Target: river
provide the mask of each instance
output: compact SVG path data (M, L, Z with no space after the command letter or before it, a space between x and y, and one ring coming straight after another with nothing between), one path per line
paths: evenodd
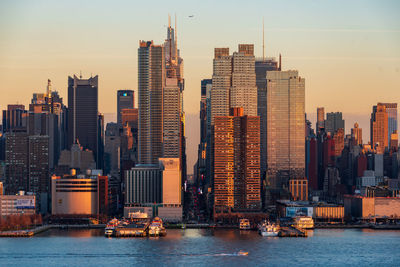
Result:
M273 238L261 237L255 231L194 229L179 230L175 229L168 230L167 236L158 238L105 238L101 229L61 230L53 229L30 238L0 238L0 266L119 266L224 266L298 266L302 265L315 266L378 266L400 266L400 231L360 229L320 229L309 231L308 238ZM248 256L243 256L236 254L241 250L249 252Z

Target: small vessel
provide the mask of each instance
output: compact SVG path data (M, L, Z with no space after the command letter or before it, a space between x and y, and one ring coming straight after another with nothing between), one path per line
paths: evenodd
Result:
M158 217L155 217L150 224L149 229L149 236L165 236L166 234L166 230L164 226L163 225L162 219Z
M239 225L239 229L242 230L249 230L251 229L250 222L248 219L244 218L242 218L241 220L240 218Z
M294 221L293 226L297 228L306 229L313 229L314 227L314 222L312 217L308 216L298 216L294 218Z
M273 237L278 236L279 232L279 227L277 224L269 222L270 221L264 221L258 225L258 230L260 235L267 237Z
M242 250L237 253L237 254L241 256L248 256L249 253L245 251L242 251Z
M108 237L113 236L114 234L115 229L120 223L121 222L117 219L115 218L111 220L106 224L105 232L105 236Z

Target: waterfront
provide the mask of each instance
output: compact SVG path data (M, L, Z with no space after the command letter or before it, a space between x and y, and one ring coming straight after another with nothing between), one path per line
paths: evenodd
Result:
M359 229L320 229L309 232L309 238L263 238L254 231L195 229L177 230L168 230L168 236L160 238L105 238L101 229L64 230L52 229L31 238L0 238L0 261L3 266L52 266L57 265L68 266L99 266L119 264L131 265L162 266L248 266L329 265L378 265L394 266L400 261L400 255L397 248L400 243L400 231ZM249 256L237 256L240 250L249 251Z

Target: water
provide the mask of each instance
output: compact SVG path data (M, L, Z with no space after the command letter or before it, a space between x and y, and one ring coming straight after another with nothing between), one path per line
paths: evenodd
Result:
M310 231L308 238L272 238L262 237L253 231L196 229L176 230L168 230L168 236L159 238L105 238L102 230L59 230L53 229L32 238L0 238L0 265L5 266L85 266L128 265L157 266L275 266L317 265L322 266L341 266L345 265L356 266L399 266L400 258L400 231L387 231L343 229L330 230L322 229ZM249 256L242 256L237 254L240 250L249 251Z

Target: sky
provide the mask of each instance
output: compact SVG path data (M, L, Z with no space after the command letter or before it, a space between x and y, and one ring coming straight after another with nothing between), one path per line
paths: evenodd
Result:
M306 81L306 110L314 125L316 108L324 105L326 112L342 111L346 122L346 133L357 120L363 129L364 141L369 139L369 120L372 106L378 102L400 102L400 1L377 0L329 1L325 0L235 1L117 1L74 1L30 1L1 0L0 5L0 110L5 109L7 104L18 103L28 105L34 92L44 92L48 78L52 80L53 87L67 100L67 77L81 72L84 78L99 74L99 110L112 120L116 109L116 91L120 89L137 89L137 52L139 40L151 40L160 45L166 37L168 14L177 16L178 43L184 62L185 89L184 104L187 117L188 157L188 174L192 171L199 139L199 122L200 80L206 78L211 78L214 47L229 47L231 53L236 51L239 43L254 43L256 56L262 57L262 19L265 25L265 56L276 57L281 53L283 70L296 69Z

